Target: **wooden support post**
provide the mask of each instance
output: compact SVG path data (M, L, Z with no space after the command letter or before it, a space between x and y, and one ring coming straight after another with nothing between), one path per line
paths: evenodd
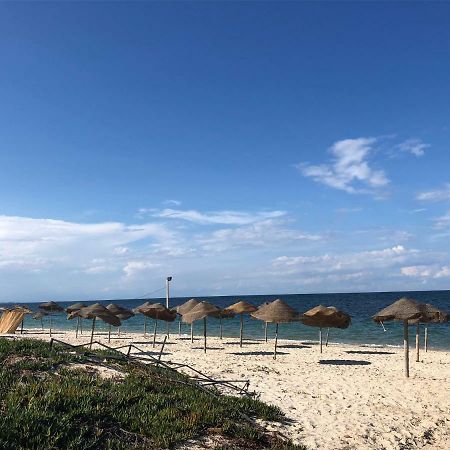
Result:
M240 314L240 347L242 347L243 343L243 314Z
M268 322L265 322L265 341L267 344L268 338Z
M279 325L280 324L276 323L275 336L274 354L274 357L272 358L276 359L277 351L278 332Z
M108 343L110 343L111 333L111 325L109 325L108 336Z
M80 317L78 316L77 317L76 333L76 338L78 338L79 325L80 321Z
M89 349L91 350L92 348L93 339L94 333L95 323L96 319L94 316L92 323L92 325L91 336Z
M205 354L207 350L207 336L206 321L206 317L204 317L204 346L204 350Z
M156 318L154 322L154 326L153 343L153 347L154 349L156 343L156 339L157 327L158 321Z
M424 340L424 348L425 352L427 352L428 344L428 325L425 325Z
M320 353L324 352L323 351L322 346L323 346L322 335L322 327L320 327L319 330L319 337Z
M193 323L191 323L191 343L195 342L194 341L194 336L193 327Z
M420 334L419 336L420 330L420 323L418 320L416 328L416 362L419 362L420 360Z
M329 335L330 329L329 327L327 328L326 341L325 345L327 348L329 340Z
M219 319L220 321L220 338L222 341L223 337L223 320L221 315Z
M408 379L409 377L409 335L408 322L406 319L404 322L404 346L405 366L405 375Z

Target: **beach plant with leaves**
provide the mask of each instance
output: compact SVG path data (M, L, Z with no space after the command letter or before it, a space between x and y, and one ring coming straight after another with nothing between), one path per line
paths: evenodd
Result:
M109 360L106 352L98 353L97 359L82 353L68 352L57 347L52 350L48 343L31 340L8 340L0 339L0 448L53 449L160 449L171 448L190 439L200 439L210 435L220 436L225 444L221 448L246 449L297 449L301 448L252 426L250 422L242 420L242 416L269 421L283 421L284 417L280 409L253 399L212 394L195 386L189 378L170 370L143 365L136 366L115 360ZM102 376L100 367L122 375Z

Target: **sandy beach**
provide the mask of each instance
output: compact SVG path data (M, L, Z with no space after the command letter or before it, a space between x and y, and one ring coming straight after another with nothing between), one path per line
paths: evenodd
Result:
M279 352L277 360L273 360L273 342L246 341L241 349L237 339L208 338L208 353L203 352L203 341L199 336L192 344L187 336L172 335L164 350L162 359L190 364L212 376L221 379L250 379L250 389L256 391L263 401L279 406L290 420L278 429L284 434L312 449L447 449L450 436L450 352L430 350L421 354L419 363L411 353L411 379L405 379L403 372L403 349L386 347L350 346L330 344L321 355L316 344L293 341L279 341ZM159 352L160 344L153 350L150 337L144 340L142 334L124 333L119 339L116 334L111 340L111 347L135 342L144 350ZM66 342L79 343L90 340L86 333L76 341L74 332L59 331L52 336ZM49 339L48 335L30 332L21 336ZM107 335L94 336L106 343ZM163 336L158 335L158 341L162 342Z

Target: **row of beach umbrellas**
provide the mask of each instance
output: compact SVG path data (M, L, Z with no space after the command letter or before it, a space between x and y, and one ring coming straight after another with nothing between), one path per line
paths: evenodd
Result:
M141 313L144 317L144 337L147 333L147 318L154 319L153 341L155 347L158 321L173 322L179 316L179 334L181 334L181 322L191 324L191 341L193 341L193 326L196 321L203 321L204 352L207 352L207 317L220 320L220 337L222 337L222 320L238 315L240 319L239 344L242 348L244 337L244 325L243 316L247 314L256 319L263 321L265 325L265 339L267 343L267 323L275 323L274 358L277 354L278 328L280 324L292 322L300 322L305 325L319 328L319 342L321 354L323 345L322 332L323 328L347 328L351 322L351 317L346 313L332 306L317 306L304 313L300 313L280 299L270 302L266 302L258 307L244 301L239 301L225 308L220 308L206 301L192 299L173 309L169 309L160 303L152 303L148 301L132 310L127 309L112 303L105 307L98 303L88 306L82 303L77 303L65 309L68 315L68 319L77 319L76 336L82 325L81 319L92 319L91 340L92 344L96 320L100 319L109 325L108 341L110 340L111 326L119 327L119 335L121 322ZM410 298L401 298L373 316L373 320L384 327L383 323L391 320L404 322L405 376L409 377L409 326L413 324L416 328L416 361L419 361L419 331L420 323L425 324L425 350L427 345L427 324L447 322L450 317L447 313L430 304L420 303ZM47 302L39 305L39 312L33 316L41 319L46 315L50 315L50 336L52 327L52 313L61 312L65 310L55 302Z

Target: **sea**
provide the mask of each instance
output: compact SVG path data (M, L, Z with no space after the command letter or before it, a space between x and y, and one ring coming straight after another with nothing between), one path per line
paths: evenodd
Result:
M196 299L211 302L222 309L240 300L244 300L257 306L265 302L280 298L301 313L317 305L334 306L350 314L352 319L351 325L345 330L331 329L329 333L329 343L362 344L372 346L403 346L403 328L400 322L385 322L384 327L373 322L371 318L378 311L404 296L426 303L430 303L450 313L450 291L410 291L405 292L342 293L320 294L290 294L196 297ZM296 322L279 325L279 338L307 342L318 341L318 329ZM448 324L430 324L428 328L429 348L450 350L450 323ZM264 323L244 314L244 339L257 340L264 338ZM130 309L134 308L147 301L165 303L165 298L94 300L85 304L98 302L106 306L111 302ZM75 330L76 320L68 320L65 312L52 315L53 329ZM223 320L223 337L239 337L239 317L234 318ZM144 319L143 315L137 315L122 323L121 331L142 332ZM207 331L209 336L219 336L219 320L208 318ZM24 330L41 328L41 321L33 319L31 315L27 315L24 324ZM193 297L170 298L170 307L176 307ZM170 325L172 335L178 334L178 320ZM200 335L203 331L202 324L194 324L194 334ZM97 320L96 330L107 330L109 326ZM78 301L62 302L52 299L64 308ZM190 334L190 325L182 324L182 334ZM269 338L273 337L275 325L269 324L268 334ZM38 310L38 302L26 304L33 310ZM44 317L43 322L44 330L48 329L49 317ZM152 332L152 319L148 319L148 332ZM161 323L159 330L163 333L168 326ZM12 303L5 303L0 306L11 307ZM411 335L415 334L415 330L411 329ZM411 339L411 346L415 339Z

